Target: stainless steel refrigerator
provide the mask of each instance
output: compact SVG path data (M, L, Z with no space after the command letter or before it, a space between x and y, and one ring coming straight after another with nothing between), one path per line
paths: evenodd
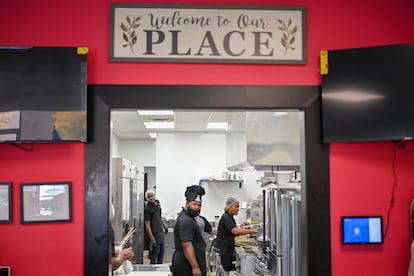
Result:
M300 275L300 235L300 208L301 200L299 192L295 186L289 187L279 187L273 190L270 190L268 195L269 205L268 227L270 236L270 251L275 254L278 261L277 272L277 276L296 276Z
M300 206L301 202L300 193L300 187L296 182L291 185L280 185L263 191L263 209L264 231L263 235L268 242L262 253L257 256L255 262L255 271L256 275L275 276L300 276L300 249L301 245L300 234Z
M141 264L143 263L144 242L144 168L124 158L112 158L111 165L111 187L110 196L115 209L115 216L111 223L114 230L115 238L115 242L120 242L131 227L135 227L136 231L127 246L132 246L135 253L132 263Z

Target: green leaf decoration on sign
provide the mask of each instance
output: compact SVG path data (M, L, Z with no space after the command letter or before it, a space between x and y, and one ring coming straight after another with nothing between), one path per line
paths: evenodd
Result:
M140 23L139 22L141 18L142 17L135 17L132 19L128 16L126 16L126 23L122 21L120 27L122 31L122 38L125 43L121 45L124 47L129 47L131 51L132 54L134 54L133 46L135 45L137 41L137 37L136 30L140 27Z
M285 50L284 55L286 55L286 54L289 49L291 50L295 50L295 47L291 46L295 43L295 33L296 35L298 29L297 26L298 25L292 26L292 19L289 19L287 23L286 23L284 19L277 19L280 25L278 27L279 30L282 31L281 45Z

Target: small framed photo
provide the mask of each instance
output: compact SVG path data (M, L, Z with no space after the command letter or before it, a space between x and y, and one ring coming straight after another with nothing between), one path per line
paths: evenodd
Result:
M29 223L56 222L63 222L72 221L72 182L47 182L45 183L22 183L20 187L21 221L22 224Z
M12 220L12 193L11 189L12 187L11 182L0 182L0 223L10 223Z

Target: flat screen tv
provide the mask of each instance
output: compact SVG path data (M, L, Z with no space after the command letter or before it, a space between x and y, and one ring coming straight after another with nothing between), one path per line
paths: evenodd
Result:
M86 94L87 82L86 78L87 74L86 48L70 47L0 47L0 142L71 142L86 141L86 117L87 107Z
M328 74L322 76L322 84L321 88L322 104L323 139L324 143L339 142L380 141L398 141L414 138L414 43L340 50L328 50Z
M344 216L341 218L342 236L342 242L345 244L383 244L383 237L382 216Z

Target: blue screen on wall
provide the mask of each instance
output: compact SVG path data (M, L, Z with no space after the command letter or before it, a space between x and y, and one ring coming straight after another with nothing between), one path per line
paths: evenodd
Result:
M358 217L352 216L350 217L342 217L342 240L344 244L383 244L382 216L365 216Z

